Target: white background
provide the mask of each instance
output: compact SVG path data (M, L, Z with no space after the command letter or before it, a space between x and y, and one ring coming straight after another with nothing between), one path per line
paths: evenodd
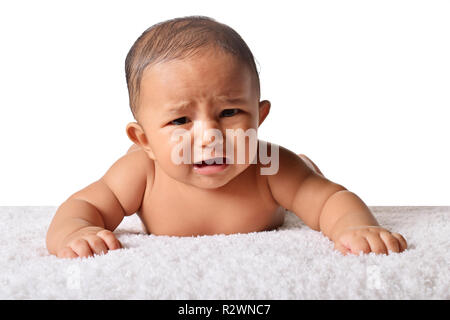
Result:
M329 179L341 184L358 194L368 205L450 205L449 107L450 103L450 1L444 1L171 1L41 1L1 1L0 9L0 205L58 205L73 193L101 177L115 160L122 156L131 144L125 132L125 125L133 120L128 104L124 67L125 57L132 44L145 29L160 21L187 15L207 15L234 28L248 44L259 64L262 98L272 101L271 113L259 130L260 138L309 156Z

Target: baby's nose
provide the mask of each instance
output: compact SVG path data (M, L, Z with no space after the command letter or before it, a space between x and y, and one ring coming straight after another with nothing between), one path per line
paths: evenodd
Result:
M213 120L209 120L205 121L194 121L194 141L197 146L202 146L202 147L213 144L222 143L223 141L223 134L221 129L217 121Z

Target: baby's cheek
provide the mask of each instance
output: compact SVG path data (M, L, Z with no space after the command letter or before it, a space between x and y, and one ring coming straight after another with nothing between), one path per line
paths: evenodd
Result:
M242 159L248 159L256 154L258 144L258 140L256 130L250 131L237 131L236 136L230 135L230 134L226 136L225 143L227 155L232 155L233 153L236 160L238 156Z
M170 163L175 165L182 164L182 163L187 164L191 163L192 159L191 154L190 145L186 143L180 142L181 143L172 144L168 144L165 152L164 159L166 162L170 161Z

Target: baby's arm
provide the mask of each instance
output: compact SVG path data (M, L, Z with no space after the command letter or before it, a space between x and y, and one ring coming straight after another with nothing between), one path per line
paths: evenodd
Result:
M63 203L59 207L49 227L46 238L46 242L49 253L62 257L70 258L91 256L95 254L105 253L109 250L119 249L121 245L112 232L120 223L126 215L131 215L139 209L145 189L148 175L153 168L144 151L128 153L113 164L102 178L72 195Z
M335 243L335 248L344 254L364 252L388 253L388 250L399 252L407 248L406 242L400 234L390 232L380 226L365 203L355 194L349 191L344 187L329 180L311 170L299 156L287 149L280 146L279 153L280 160L278 173L267 177L272 194L278 203L301 218L308 226L315 230L320 231Z

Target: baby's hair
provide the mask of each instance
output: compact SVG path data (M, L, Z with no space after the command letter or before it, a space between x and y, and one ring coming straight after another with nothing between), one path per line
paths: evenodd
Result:
M188 16L186 17L176 18L161 22L154 25L145 30L142 34L135 42L126 56L125 65L126 78L129 96L130 108L135 119L137 119L138 100L142 75L145 69L151 65L176 59L183 59L195 55L202 48L213 46L221 49L225 52L233 55L249 67L252 72L256 81L257 97L260 98L260 88L259 73L256 67L253 55L246 43L234 29L211 18L204 16Z

